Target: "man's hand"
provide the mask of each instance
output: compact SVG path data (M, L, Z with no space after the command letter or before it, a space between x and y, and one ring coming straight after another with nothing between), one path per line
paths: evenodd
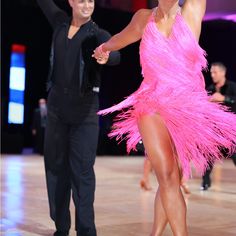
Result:
M225 95L224 97L221 93L217 92L216 92L211 96L210 101L213 102L224 102L225 98Z

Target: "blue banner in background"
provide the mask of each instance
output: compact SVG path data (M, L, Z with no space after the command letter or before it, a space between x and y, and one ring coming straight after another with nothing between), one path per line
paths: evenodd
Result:
M24 122L24 103L25 81L25 46L21 45L12 45L11 63L10 68L9 89L9 93L8 114L8 123L11 124L23 124Z

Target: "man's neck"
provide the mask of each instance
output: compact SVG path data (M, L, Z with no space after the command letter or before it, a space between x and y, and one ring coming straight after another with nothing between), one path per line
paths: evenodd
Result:
M79 28L83 25L91 20L91 17L87 18L82 18L74 17L74 15L71 22L71 26L72 25Z
M226 78L224 78L224 79L215 84L216 89L217 88L220 88L224 86L226 81Z

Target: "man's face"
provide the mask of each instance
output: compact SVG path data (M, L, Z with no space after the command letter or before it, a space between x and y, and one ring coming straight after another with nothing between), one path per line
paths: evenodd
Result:
M225 78L226 73L224 69L218 66L212 66L210 70L211 76L214 83L218 83L224 80Z
M69 3L72 8L74 14L78 17L82 19L86 19L90 18L94 10L95 4L95 0L69 0Z
M44 99L40 99L39 102L39 107L46 106L46 100Z

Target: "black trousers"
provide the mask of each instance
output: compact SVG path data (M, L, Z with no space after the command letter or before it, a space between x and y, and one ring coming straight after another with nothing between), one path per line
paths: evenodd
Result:
M208 185L209 188L211 185L211 180L210 175L213 169L213 165L211 163L208 167L208 168L202 177L202 186Z
M202 177L202 186L205 185L206 185L210 186L211 184L211 180L210 175L213 169L213 165L212 164L210 165L209 166L205 173ZM231 158L235 166L236 166L236 154L234 154L229 158Z
M44 142L45 132L45 128L43 127L39 127L41 128L36 129L36 134L34 138L34 147L35 145L34 150L35 152L41 154L39 155L43 155L44 153Z
M98 137L98 122L95 114L95 119L86 119L78 124L65 123L52 109L48 110L47 124L45 138L45 162L46 178L50 211L50 217L54 220L57 231L62 232L70 231L71 223L70 212L69 208L71 196L71 191L76 211L76 226L77 236L96 236L96 230L94 220L94 209L93 205L94 201L95 183L94 165L95 161Z

